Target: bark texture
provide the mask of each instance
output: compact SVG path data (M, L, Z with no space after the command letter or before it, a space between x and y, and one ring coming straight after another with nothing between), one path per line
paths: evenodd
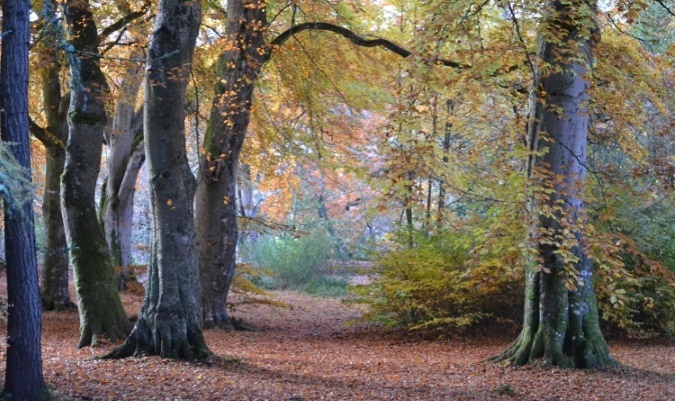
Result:
M207 358L210 354L203 338L198 263L195 241L193 206L195 182L188 165L185 149L184 126L185 111L184 106L187 80L201 18L200 2L188 0L160 0L153 35L149 46L146 73L144 119L144 140L149 172L153 218L152 252L145 297L138 320L132 332L123 344L103 358L119 358L135 355L158 355L162 357L191 360Z
M228 1L225 45L226 51L220 55L218 63L218 81L204 141L205 153L202 158L197 183L197 192L195 202L201 280L204 326L232 329L232 323L226 308L227 297L235 270L235 257L238 234L237 221L236 180L238 160L250 120L251 107L254 87L267 56L263 33L267 25L265 1L237 1Z
M616 364L609 352L600 330L590 261L587 256L579 224L583 221L583 183L586 173L586 146L588 131L588 69L592 62L592 53L597 30L594 21L596 6L594 1L575 0L571 1L549 1L546 15L548 30L542 33L541 58L545 64L536 81L537 85L531 96L533 115L528 134L529 144L533 153L528 168L529 180L539 195L533 198L529 206L530 224L529 235L536 253L526 268L526 292L523 329L519 337L505 352L493 359L519 365L534 363L571 368L592 368ZM547 152L539 158L535 155L546 148Z
M41 313L36 254L33 206L30 198L18 203L10 199L5 201L5 242L8 300L7 346L5 380L2 398L9 397L13 400L39 401L45 394L46 389L42 370L41 343ZM10 142L9 148L19 164L30 178L30 153L28 107L28 55L30 39L30 2L26 0L2 0L2 53L0 63L0 125L3 141Z
M69 45L68 54L71 73L71 97L68 115L69 135L66 150L66 159L62 183L61 201L71 262L74 269L80 319L80 337L78 347L96 344L99 336L104 335L114 340L125 338L129 331L130 325L120 300L110 256L103 232L98 222L95 204L95 186L99 173L104 129L107 119L104 104L104 97L107 93L107 84L97 57L99 44L97 30L87 1L76 0L64 3L63 13L66 21Z
M65 162L65 145L68 133L67 114L69 96L62 96L60 80L61 65L59 59L60 42L63 38L62 31L56 22L56 12L54 2L44 1L39 12L41 19L45 22L44 39L38 46L40 57L48 62L41 74L43 101L47 125L44 129L36 126L32 127L33 134L44 144L46 152L46 167L45 190L42 209L46 232L46 246L44 263L41 280L41 295L43 309L48 311L71 309L75 307L68 292L68 269L69 265L67 241L62 217L60 196L61 180Z

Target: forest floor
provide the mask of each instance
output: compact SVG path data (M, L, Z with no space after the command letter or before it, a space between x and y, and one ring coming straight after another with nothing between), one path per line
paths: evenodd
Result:
M94 359L111 349L112 344L77 350L78 317L76 312L44 313L43 354L45 379L66 399L87 400L266 400L274 401L347 400L531 400L675 400L675 342L610 341L611 352L625 367L605 371L587 370L576 371L533 367L508 367L479 361L503 350L510 338L502 336L427 341L400 333L386 333L350 323L362 315L363 307L343 303L340 299L319 298L290 292L275 293L290 308L282 309L266 306L242 306L234 312L256 330L229 333L209 329L204 334L210 348L215 354L229 358L210 365L164 360L155 357L135 358L113 361ZM141 301L141 295L123 294L124 302L130 315L137 314ZM0 327L0 359L4 360L5 327ZM4 374L4 363L0 363L0 381Z

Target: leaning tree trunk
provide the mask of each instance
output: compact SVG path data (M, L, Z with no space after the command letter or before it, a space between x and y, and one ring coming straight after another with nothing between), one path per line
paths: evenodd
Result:
M116 105L111 128L106 136L109 149L108 166L108 175L101 195L103 199L101 206L102 222L114 265L122 268L118 275L120 289L124 289L130 279L128 269L131 263L131 240L135 186L139 172L145 159L145 154L140 131L142 127L141 111L135 110L136 98L139 91L143 76L140 71L140 66L132 65L128 69L121 85L121 93Z
M153 34L149 45L146 72L144 120L144 140L149 173L153 216L153 235L146 293L136 326L124 343L105 357L120 358L135 355L158 355L164 358L201 359L211 355L203 339L198 264L195 242L193 207L195 184L186 156L184 130L186 85L201 18L200 2L189 0L160 0Z
M254 86L267 55L263 35L266 24L265 1L249 1L228 1L226 31L227 51L221 54L218 64L218 81L204 142L205 153L201 160L195 202L204 323L208 327L214 326L229 329L233 326L226 309L226 301L235 270L235 254L238 237L237 221L236 178L238 159L250 119L251 108Z
M548 30L542 33L541 58L548 66L540 76L538 86L531 96L533 116L528 135L533 156L528 167L530 182L536 192L528 208L531 220L529 235L536 253L526 268L526 288L524 326L519 338L502 354L493 359L520 365L540 361L547 365L575 368L590 368L614 364L600 330L590 261L583 243L582 229L584 204L582 198L586 159L586 146L589 122L588 111L588 68L592 61L592 52L597 28L594 23L595 3L576 0L570 2L554 1L549 2ZM535 153L546 149L547 153L538 160Z
M71 72L71 101L68 115L69 125L69 136L66 148L66 159L64 173L62 177L62 210L69 244L70 258L74 268L80 319L80 337L78 347L95 344L99 336L104 335L114 340L124 338L129 332L129 322L120 300L110 256L102 230L98 222L95 205L95 189L100 167L103 133L106 123L104 97L107 93L107 84L100 67L99 58L91 56L99 53L97 31L87 1L74 0L65 2L63 12L65 17L71 48L68 55Z
M32 131L46 148L46 179L42 210L46 234L45 255L41 281L41 294L43 309L48 310L64 310L76 307L70 298L68 287L68 268L69 264L67 243L61 210L60 192L61 180L65 162L65 143L67 139L67 112L69 97L61 94L59 50L62 32L57 22L55 6L52 1L43 1L40 13L41 19L45 22L44 39L40 44L38 50L41 57L48 62L41 75L44 108L47 124L47 128L33 127Z
M44 397L46 389L42 369L41 344L41 310L37 268L33 205L28 196L27 199L5 199L5 242L8 306L6 368L4 387L0 399L38 401ZM26 0L2 0L2 53L0 63L0 127L3 141L9 142L8 146L27 182L30 182L30 151L28 109L28 80L29 76L28 57L30 37L30 2ZM7 159L2 163L11 163Z

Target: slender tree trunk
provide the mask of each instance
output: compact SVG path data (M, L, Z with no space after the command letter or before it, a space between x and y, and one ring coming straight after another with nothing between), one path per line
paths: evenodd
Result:
M69 295L69 263L67 241L61 210L60 191L61 185L60 181L65 162L65 150L59 146L51 146L46 148L46 179L42 210L46 233L46 248L41 282L42 286L41 296L43 308L49 311L53 310L57 311L76 308Z
M249 164L240 163L240 165L237 183L238 200L240 207L240 215L245 218L249 219L246 226L244 235L239 238L240 243L244 243L244 241L248 239L251 243L255 243L257 241L258 233L255 229L251 228L250 219L256 217L256 206L253 201L253 186L251 174L251 168Z
M42 209L46 232L46 244L45 257L41 281L41 294L43 309L48 310L61 310L75 308L74 304L70 298L68 290L68 271L69 263L67 242L62 218L60 197L61 179L65 161L65 145L68 129L66 120L69 97L61 95L59 51L60 42L63 38L62 32L56 20L56 12L54 2L44 1L39 12L41 19L45 22L44 39L38 46L37 50L43 59L48 61L47 65L41 72L43 100L47 125L45 130L34 126L33 132L46 148L46 167L45 190Z
M120 358L135 355L158 355L164 358L203 359L210 355L203 336L198 264L195 241L193 206L195 183L186 158L184 131L186 85L201 18L200 2L189 0L160 0L153 34L149 45L146 72L144 120L144 140L149 172L153 215L153 234L146 292L138 320L131 334L123 344L105 357Z
M441 178L439 180L439 188L438 211L438 215L437 219L440 227L443 220L443 215L446 205L445 206L446 191L443 180L446 178L445 174L441 174ZM443 143L443 157L442 159L445 166L449 160L447 154L449 151L452 132L452 123L448 121L445 125L445 129ZM454 102L449 98L446 103L448 117L451 117L454 107Z
M41 311L36 254L33 205L30 199L11 201L5 200L5 243L8 301L7 346L5 384L2 396L17 400L37 401L43 398L46 390L42 369L41 346ZM30 153L28 107L28 80L29 76L28 57L30 38L30 2L26 0L2 0L2 53L0 63L0 127L3 141L10 142L9 149L30 181Z
M70 245L70 258L73 265L81 325L78 347L95 344L99 336L104 335L114 340L124 338L128 333L130 326L119 297L112 263L103 232L98 222L95 205L95 188L100 168L103 134L107 119L104 104L104 97L107 93L107 84L99 64L99 59L90 55L98 54L98 34L87 1L74 0L65 2L63 11L66 21L71 51L68 55L71 72L71 98L68 116L69 132L64 173L62 177L62 208L68 241Z
M539 85L530 97L533 115L528 134L533 156L528 167L528 174L536 194L529 206L531 220L529 235L537 255L528 262L526 273L526 292L523 330L517 340L502 354L494 359L520 365L541 361L545 364L573 368L590 368L614 364L599 327L599 321L593 285L592 268L584 247L581 228L584 204L581 198L586 170L586 146L588 130L588 67L591 63L594 37L597 28L593 20L596 9L596 3L579 0L568 2L551 0L547 15L549 30L542 33L541 59L552 67L538 77ZM549 149L540 161L534 155L545 148Z
M239 0L227 2L226 50L221 54L218 64L219 78L204 141L205 153L202 157L197 186L197 193L195 202L201 278L204 324L208 327L214 326L231 329L232 325L226 309L227 296L235 272L235 254L238 237L236 217L236 180L238 160L250 119L251 106L255 82L262 68L267 53L263 35L266 25L265 1L254 0L249 2Z

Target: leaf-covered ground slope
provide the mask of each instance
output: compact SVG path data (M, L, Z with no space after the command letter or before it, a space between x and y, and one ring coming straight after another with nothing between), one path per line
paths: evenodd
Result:
M76 350L78 318L75 312L45 314L43 340L44 369L46 380L63 394L82 400L293 400L641 400L675 400L675 343L611 343L612 353L629 368L611 371L572 371L537 368L514 368L479 362L483 358L496 354L507 345L508 339L499 337L466 340L426 341L402 335L384 334L347 323L360 315L363 310L334 299L323 299L291 293L280 293L278 297L289 305L291 309L277 309L265 306L242 306L234 314L246 319L257 330L232 333L206 331L209 347L218 355L231 357L231 361L218 360L210 366L163 360L156 357L106 361L92 359L111 349L111 343L92 349ZM124 295L125 306L131 315L137 312L141 299L139 295ZM0 366L0 373L4 378L4 361ZM5 327L0 327L4 338Z

